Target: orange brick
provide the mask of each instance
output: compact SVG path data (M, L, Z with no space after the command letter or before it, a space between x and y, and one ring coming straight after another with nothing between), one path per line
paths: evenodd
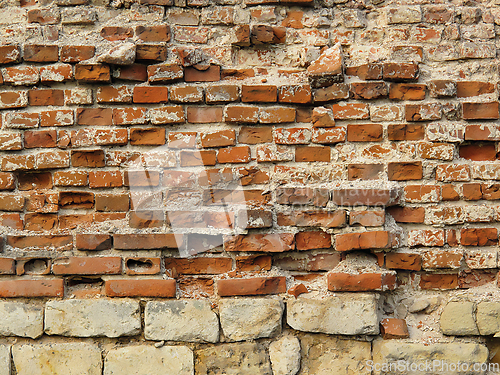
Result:
M163 280L165 279L111 279L105 281L105 292L108 297L146 297L169 298L175 298L176 294L176 281L172 279Z

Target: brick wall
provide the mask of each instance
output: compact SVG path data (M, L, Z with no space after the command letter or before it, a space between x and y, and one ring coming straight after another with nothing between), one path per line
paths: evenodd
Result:
M499 364L500 305L497 282L500 205L499 121L497 39L500 15L496 2L355 0L138 0L0 0L0 220L2 253L0 259L0 375L75 374L248 374L301 375L385 373L379 365L403 360L410 364L433 360Z

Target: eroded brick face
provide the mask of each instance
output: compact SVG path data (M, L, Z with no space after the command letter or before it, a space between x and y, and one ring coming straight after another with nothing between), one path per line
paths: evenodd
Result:
M484 362L498 351L496 342L479 337L498 335L500 310L498 285L500 200L498 27L500 16L497 5L486 2L347 2L343 0L217 0L141 0L100 2L84 0L23 0L2 4L0 15L0 246L0 338L11 337L0 346L0 375L47 373L129 374L140 368L144 373L206 374L259 374L368 373L365 361L383 358L420 362L442 357L450 362Z

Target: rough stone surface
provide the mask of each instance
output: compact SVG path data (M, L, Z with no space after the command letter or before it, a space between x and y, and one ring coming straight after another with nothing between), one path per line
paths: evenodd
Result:
M379 328L377 310L377 297L374 295L345 293L341 295L329 297L322 299L301 295L295 300L288 302L287 307L287 323L293 328L300 331L333 334L349 335L364 334L379 334Z
M485 302L480 302L477 306L476 318L477 326L481 335L492 335L496 334L500 332L500 302L493 302L483 301Z
M236 343L232 344L225 344L215 347L210 347L205 349L197 350L195 354L195 373L201 375L213 375L217 374L232 375L272 375L270 363L265 349L260 343Z
M18 336L36 338L43 334L43 316L44 312L43 307L19 302L0 302L0 316L2 317L0 321L0 336Z
M285 336L271 343L269 347L269 353L273 375L296 375L300 369L301 363L301 348L299 339L294 336Z
M145 338L151 340L165 340L195 342L209 342L213 343L218 342L219 336L219 323L217 315L211 310L210 301L206 300L186 300L182 301L148 302L145 309Z
M371 343L369 342L342 339L325 335L315 335L307 334L301 337L302 359L301 370L299 374L304 375L308 374L323 375L337 374L340 375L358 375L371 374L371 371L367 368L366 363L371 357Z
M224 334L227 339L235 341L251 340L266 337L273 337L281 332L281 326L283 310L283 304L280 300L263 298L245 298L243 299L226 299L222 301L219 307L221 327Z
M184 346L166 346L158 348L144 345L139 346L135 345L111 350L106 354L104 365L104 375L148 375L152 374L173 375L194 375L194 363L192 350Z
M53 344L27 345L13 345L12 352L14 366L17 375L102 375L102 364L101 351L97 345L84 343L55 343Z
M49 335L56 335L82 337L103 336L109 337L130 336L138 334L141 328L140 313L139 302L130 300L114 300L101 299L97 300L74 300L52 301L47 302L45 314L45 333Z
M447 335L477 335L479 332L475 321L474 302L449 302L445 307L440 318L440 323L442 332Z
M0 345L0 375L10 375L11 373L11 346L9 345Z
M373 342L373 363L378 364L396 362L402 360L411 363L421 363L427 360L435 361L442 361L448 363L483 363L487 361L488 357L488 349L484 345L473 343L438 343L430 345L426 345L419 343L406 343L394 340L387 341L378 339ZM433 373L456 374L458 371L433 372ZM428 371L413 371L412 374L428 374ZM391 371L390 374L408 374L408 372ZM388 372L374 371L374 375L384 374ZM485 372L475 372L479 374Z

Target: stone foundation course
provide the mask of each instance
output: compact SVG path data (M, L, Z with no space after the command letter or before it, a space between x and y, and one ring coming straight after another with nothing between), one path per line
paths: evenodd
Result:
M500 374L500 318L499 243L500 215L499 0L0 0L0 375L182 375Z

